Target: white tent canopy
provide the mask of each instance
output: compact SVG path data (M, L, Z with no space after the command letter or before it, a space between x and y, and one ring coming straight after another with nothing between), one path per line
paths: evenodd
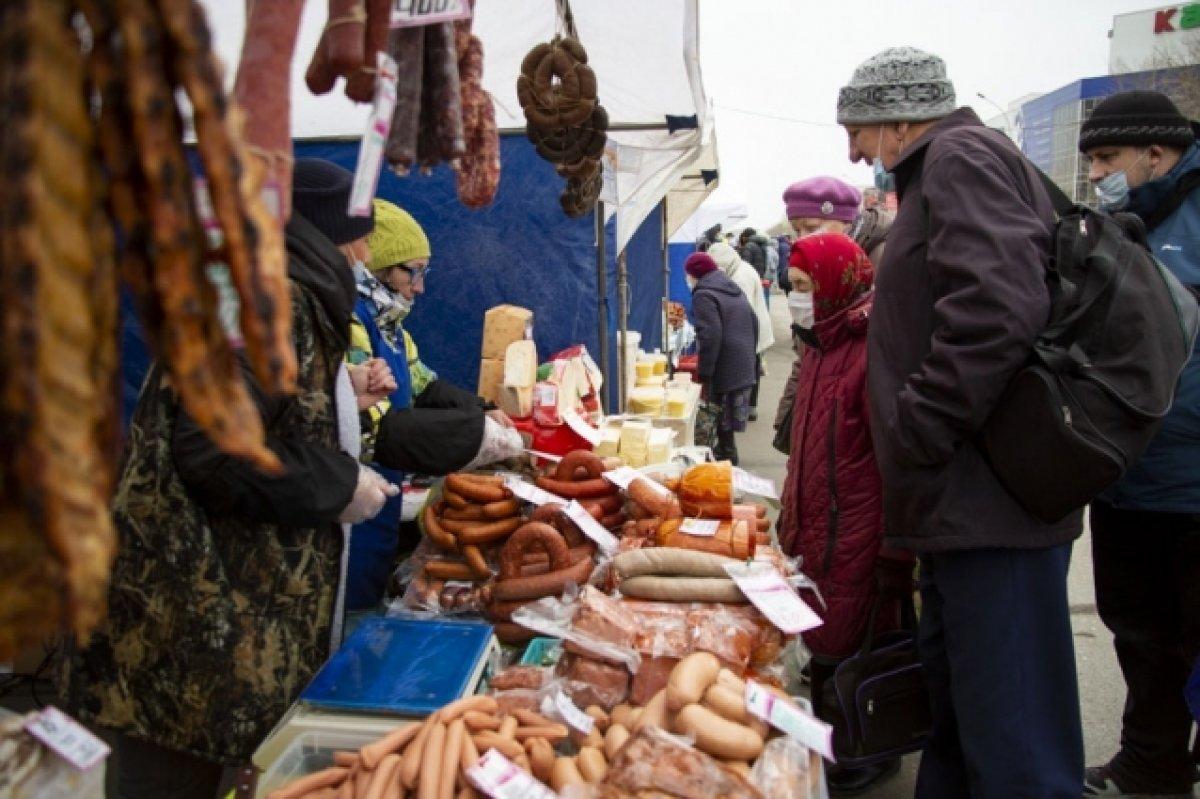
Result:
M689 219L678 228L670 238L671 243L695 243L703 233L714 225L721 224L724 230L732 229L748 218L748 210L746 204L736 203L706 203L699 206Z
M689 169L711 138L711 120L698 66L698 0L609 0L605 2L581 2L571 8L577 31L597 76L601 102L608 112L611 128L605 194L607 216L616 215L617 251L622 250L643 220ZM524 118L516 99L516 81L523 57L535 45L564 30L555 0L478 0L474 28L485 47L484 87L495 99L498 125L503 130L524 129ZM303 76L327 16L327 3L308 1L292 67L292 117L294 138L360 137L365 129L369 108L345 99L340 85L330 94L315 98L304 84ZM227 83L232 83L245 29L245 3L230 0L201 0L208 14L217 53L227 65ZM697 127L668 134L666 116L697 117Z

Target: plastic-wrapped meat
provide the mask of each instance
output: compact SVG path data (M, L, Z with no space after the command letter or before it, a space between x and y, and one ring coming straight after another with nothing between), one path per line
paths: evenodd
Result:
M716 760L678 738L654 726L645 726L634 733L613 759L606 775L600 784L598 796L602 799L623 799L627 797L676 797L680 799L708 799L713 796L728 799L761 799L761 794L740 776L720 766Z
M244 139L252 154L263 161L267 168L267 181L277 185L282 221L290 217L292 156L292 142L290 123L291 66L305 0L246 0L247 8L246 30L232 96L233 102L245 113Z

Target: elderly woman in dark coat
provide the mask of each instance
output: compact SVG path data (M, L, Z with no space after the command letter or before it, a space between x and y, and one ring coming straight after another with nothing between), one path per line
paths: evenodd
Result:
M758 334L758 321L745 293L719 269L712 257L705 253L693 253L684 264L688 282L693 291L692 308L698 346L698 374L705 388L707 399L721 407L715 454L718 459L728 459L737 465L738 457L734 435L744 430L749 416L751 391L756 381L756 362L755 351Z

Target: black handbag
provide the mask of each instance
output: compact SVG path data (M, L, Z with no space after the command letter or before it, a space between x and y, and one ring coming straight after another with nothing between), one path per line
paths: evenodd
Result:
M876 636L874 632L875 620L881 599L877 597L871 609L866 636L859 652L839 663L833 676L824 683L822 701L825 719L833 728L833 748L839 766L854 768L870 765L923 749L932 723L928 691L917 650L915 610L911 595L902 600L903 629Z

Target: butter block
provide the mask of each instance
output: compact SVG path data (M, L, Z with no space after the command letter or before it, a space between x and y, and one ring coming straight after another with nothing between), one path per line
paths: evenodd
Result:
M503 359L507 348L511 343L532 337L533 315L532 310L506 304L493 307L486 312L484 318L482 358Z
M600 430L600 441L594 446L594 453L600 457L614 457L619 455L621 432L620 428L616 427L605 427Z
M485 358L480 362L480 369L477 395L498 405L500 396L500 391L504 382L505 371L503 359Z
M666 463L670 461L674 436L674 431L667 429L653 429L650 433L647 448L647 463L652 464Z
M533 385L537 382L537 371L538 367L536 346L532 340L523 340L510 343L505 351L504 362L504 386L508 387L532 389Z

